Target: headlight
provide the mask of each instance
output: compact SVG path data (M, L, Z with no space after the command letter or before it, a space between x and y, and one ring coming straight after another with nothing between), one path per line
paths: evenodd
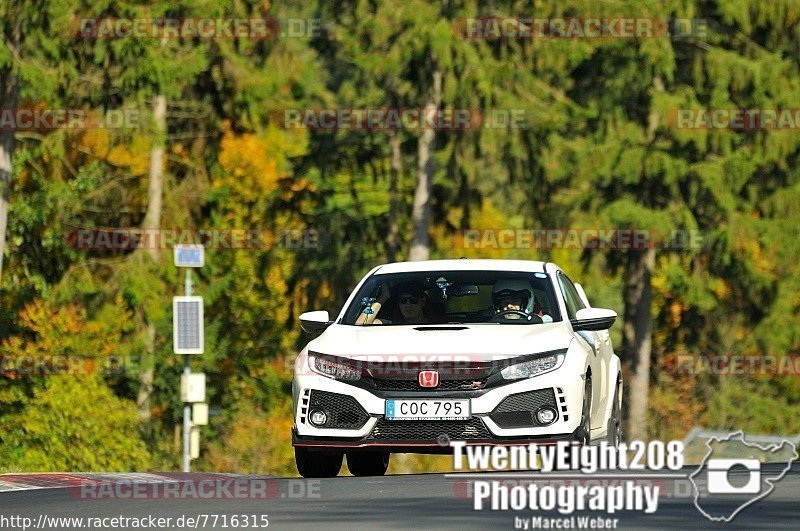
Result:
M321 375L340 380L359 380L361 376L361 372L359 368L343 362L335 361L330 357L323 357L311 355L308 358L311 370Z
M509 366L501 370L501 374L504 379L511 380L529 378L557 368L563 360L563 355L550 355Z

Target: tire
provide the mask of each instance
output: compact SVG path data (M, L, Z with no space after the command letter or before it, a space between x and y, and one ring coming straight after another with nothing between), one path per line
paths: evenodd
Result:
M349 470L353 476L382 476L387 472L390 456L389 452L356 452L347 454L347 465Z
M582 445L589 444L591 439L591 407L592 385L591 376L587 376L585 384L583 404L581 415L581 423L575 433L577 441Z
M620 376L618 379L614 397L612 412L608 421L606 442L611 446L616 447L622 442L622 421L621 417L622 395L622 380Z
M297 469L300 475L305 478L327 478L337 476L341 468L343 461L343 453L331 454L312 451L306 448L300 447L295 447L294 450Z

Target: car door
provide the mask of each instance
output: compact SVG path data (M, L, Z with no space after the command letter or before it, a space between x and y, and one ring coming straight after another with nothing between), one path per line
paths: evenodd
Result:
M590 331L576 331L575 337L587 345L590 351L590 365L592 372L592 428L596 429L601 427L604 417L604 413L608 403L607 391L608 381L608 365L603 346L603 339L598 332ZM573 283L565 273L559 271L558 276L559 286L566 305L569 319L575 319L578 310L588 307Z

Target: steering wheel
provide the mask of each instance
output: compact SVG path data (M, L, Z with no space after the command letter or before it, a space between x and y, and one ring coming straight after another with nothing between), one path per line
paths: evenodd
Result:
M518 315L522 317L526 320L531 320L531 315L523 311L519 310L505 310L507 311L502 311L498 313L491 318L490 318L488 322L499 322L500 319L505 317L505 316L513 314Z

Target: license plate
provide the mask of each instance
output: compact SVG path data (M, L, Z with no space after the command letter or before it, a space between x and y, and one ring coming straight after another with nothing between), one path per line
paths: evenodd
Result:
M434 399L414 400L388 399L386 403L385 417L389 420L468 420L470 416L470 404L468 399L446 399L438 400Z

